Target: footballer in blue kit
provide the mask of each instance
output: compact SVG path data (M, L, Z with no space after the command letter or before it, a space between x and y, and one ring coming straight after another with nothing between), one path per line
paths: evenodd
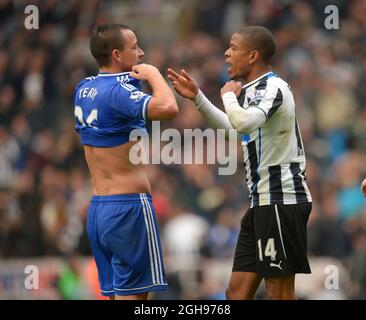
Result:
M145 167L141 165L133 165L129 160L129 150L136 142L129 141L129 134L135 129L145 129L146 120L165 120L172 119L178 111L174 95L158 70L153 66L139 63L144 54L137 44L137 38L131 29L123 25L110 24L98 26L94 29L90 42L90 49L99 66L98 75L85 78L76 86L74 96L75 128L79 135L91 175L93 188L93 194L88 211L87 229L89 241L96 262L101 291L103 295L118 299L146 299L149 291L167 290L167 279L164 271L163 258L155 213L150 193L150 185L148 181ZM141 91L141 80L148 81L152 89L152 96Z

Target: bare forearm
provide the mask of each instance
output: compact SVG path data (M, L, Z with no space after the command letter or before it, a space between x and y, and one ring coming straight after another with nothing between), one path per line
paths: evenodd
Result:
M156 98L157 100L163 104L175 104L175 99L174 95L172 91L161 74L157 72L154 76L150 77L148 81L151 87L152 91L152 96Z
M160 73L161 72L157 72L147 80L150 84L152 91L152 97L149 103L147 110L148 119L153 120L169 120L174 118L178 112L178 107L175 98L174 94L168 85L163 77Z

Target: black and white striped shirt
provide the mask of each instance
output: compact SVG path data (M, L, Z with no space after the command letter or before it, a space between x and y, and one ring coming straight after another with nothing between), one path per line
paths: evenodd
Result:
M239 103L244 109L257 108L263 112L266 120L261 126L249 134L243 134L242 141L244 152L244 159L247 175L246 180L250 193L251 207L275 204L291 204L311 202L311 196L306 183L305 173L306 159L302 140L298 124L295 115L295 103L291 89L288 84L271 71L244 86L242 92L238 98Z

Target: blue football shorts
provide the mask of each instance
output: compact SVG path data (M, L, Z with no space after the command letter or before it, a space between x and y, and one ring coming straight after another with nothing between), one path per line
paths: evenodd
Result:
M87 229L89 241L96 262L101 291L103 296L130 295L153 291L167 290L167 282L163 264L163 258L154 208L153 208L150 194L135 194L112 195L102 196L93 196L89 205Z

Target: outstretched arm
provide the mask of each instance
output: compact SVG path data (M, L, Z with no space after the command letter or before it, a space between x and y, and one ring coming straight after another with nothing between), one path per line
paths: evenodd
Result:
M168 78L171 82L176 92L183 97L192 100L198 110L204 117L213 128L219 129L223 129L228 130L233 128L226 114L211 103L198 87L195 81L185 70L181 70L180 74L171 69L168 69Z

